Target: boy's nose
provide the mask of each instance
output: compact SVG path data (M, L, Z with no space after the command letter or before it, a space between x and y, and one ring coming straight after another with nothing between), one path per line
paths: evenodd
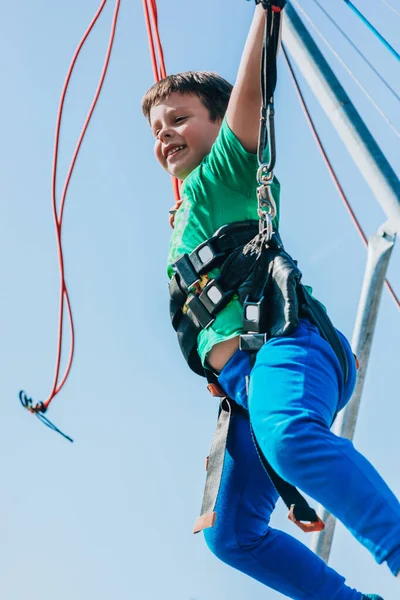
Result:
M161 130L159 133L159 139L162 141L166 140L170 140L173 134L173 132L169 129L164 129L166 130Z

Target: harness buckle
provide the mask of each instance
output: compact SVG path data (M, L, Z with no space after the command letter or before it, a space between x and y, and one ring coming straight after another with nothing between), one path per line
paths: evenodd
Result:
M209 311L205 308L204 304L200 301L199 296L193 295L187 301L185 305L187 310L185 314L191 319L195 327L200 327L201 329L205 329L211 325L215 319L215 316L211 315Z
M324 523L318 516L313 509L309 507L305 507L292 504L288 516L289 520L293 522L303 531L307 533L314 532L322 531L325 527Z
M266 232L267 242L271 239L274 232L273 229L273 220L277 214L277 207L271 191L271 185L273 181L273 173L268 171L263 175L266 165L262 164L258 169L257 178L260 184L261 185L257 188L258 208L258 214L260 221L259 233L263 233Z
M230 301L234 294L234 291L232 290L225 291L222 286L218 282L218 278L214 278L208 282L203 289L199 297L200 300L208 311L213 315L217 313Z
M226 397L226 395L219 384L215 383L209 383L207 386L207 390L210 392L213 397L218 397L222 398Z
M194 283L189 290L193 294L189 296L183 307L184 314L188 314L189 308L203 327L208 327L215 318L215 316L230 300L234 294L234 290L229 290L225 291L222 286L218 284L218 278L208 281L208 275L203 275L198 282Z
M216 521L217 515L218 514L214 511L211 512L203 515L198 518L195 523L193 531L194 534L198 533L207 528L211 528L214 527Z
M219 253L215 251L211 242L212 238L199 246L191 253L189 257L192 264L197 273L200 274L210 270L217 263L220 258L224 256L223 252Z
M265 329L264 317L265 313L264 306L265 299L263 295L259 300L254 302L249 300L249 296L247 295L243 303L243 330L247 333L251 333L264 334L263 329Z
M207 286L208 280L208 275L206 274L200 277L198 281L193 284L189 289L189 290L192 294L199 295L201 294L203 289Z
M250 333L246 334L241 334L239 337L239 349L246 352L257 353L261 348L268 340L268 337L266 333Z
M179 281L181 285L185 290L189 290L199 282L200 278L193 265L188 254L183 254L173 263L173 267L175 271L179 276Z

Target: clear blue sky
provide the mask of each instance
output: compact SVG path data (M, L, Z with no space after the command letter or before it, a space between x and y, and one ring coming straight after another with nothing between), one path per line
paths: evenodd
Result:
M61 90L72 55L100 0L0 2L0 60L2 76L0 170L1 373L2 409L0 424L0 594L6 600L129 600L277 600L280 596L219 562L190 530L200 508L205 462L214 429L217 408L201 380L186 368L168 320L166 253L170 232L167 213L172 201L171 181L154 163L150 133L140 111L141 96L153 82L141 2L123 0L115 46L105 87L78 161L67 202L63 233L67 278L76 326L76 357L68 384L53 404L48 416L75 439L74 446L48 430L19 406L18 391L23 388L38 401L47 397L52 381L55 360L59 286L55 236L51 213L50 182L55 119ZM308 130L282 58L277 99L278 164L276 170L282 184L282 232L288 249L299 260L306 283L311 283L340 329L351 336L365 263L365 251L337 195ZM159 1L160 27L169 72L207 68L234 80L254 6L242 0ZM393 301L384 293L355 443L373 462L400 497L399 457L400 453L398 368L400 319ZM68 95L62 131L59 189L97 82L106 47L114 2L109 2L80 60ZM386 219L322 111L306 89L316 121L345 188L369 236ZM339 525L330 563L347 576L349 585L382 593L387 600L398 597L400 589L385 567L378 568L369 554ZM399 128L399 107L310 0L301 2ZM399 84L399 65L340 0L328 3L331 13L394 85ZM331 63L398 173L400 169L399 142L333 59ZM357 4L393 44L397 44L400 21L381 1L361 0ZM400 293L400 254L395 248L389 275ZM272 524L298 535L281 505ZM399 0L389 0L399 9Z

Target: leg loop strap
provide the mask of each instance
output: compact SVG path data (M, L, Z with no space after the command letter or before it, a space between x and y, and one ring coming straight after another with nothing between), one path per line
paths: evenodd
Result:
M198 533L203 530L214 526L217 518L215 507L219 491L222 475L227 441L232 413L237 411L249 418L248 412L231 399L223 397L220 403L220 408L216 431L213 440L211 450L206 462L207 475L200 517L195 522L193 533ZM253 441L265 470L289 510L288 518L305 532L319 531L324 529L324 524L313 509L308 504L306 500L295 487L282 479L273 469L264 456L252 430Z
M230 402L227 398L222 398L220 405L220 409L216 432L215 433L207 463L207 474L204 494L200 517L195 522L193 533L198 533L206 528L213 527L215 523L217 515L214 510L221 482L226 447L232 410Z
M279 476L264 456L255 436L253 429L251 427L252 437L260 459L266 472L270 478L275 488L289 510L288 518L306 533L324 530L325 525L323 521L319 518L317 514L298 490Z

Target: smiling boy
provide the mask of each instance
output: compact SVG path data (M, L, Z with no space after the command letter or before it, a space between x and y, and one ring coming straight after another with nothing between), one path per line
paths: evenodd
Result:
M215 526L204 531L207 545L221 560L294 600L380 600L379 596L367 595L347 586L344 579L296 539L267 525L278 496L260 461L252 436L252 431L262 453L280 476L326 506L380 562L386 561L394 576L400 571L400 504L372 466L348 441L335 436L329 431L334 415L349 402L355 384L356 366L348 341L338 332L349 370L345 376L333 349L311 322L302 315L296 329L285 336L271 337L258 352L254 365L245 351L238 348L243 324L243 306L236 293L222 307L212 320L198 331L195 355L184 356L197 373L204 367L216 374L223 389L243 410L232 415L222 476L216 507L218 516ZM234 87L215 73L189 72L170 76L153 86L143 98L143 111L150 123L155 139L155 157L164 170L182 181L182 204L177 212L168 255L168 275L175 277L177 261L191 253L225 225L258 219L256 193L257 152L261 97L259 77L265 18L262 6L257 5ZM279 183L274 179L272 191L279 212ZM212 281L208 272L202 285Z
M221 124L221 118L212 121L208 110L199 97L195 95L173 92L151 108L151 128L156 139L155 148L155 154L158 161L168 173L182 181L200 164L205 156L210 152L211 148L217 137Z

